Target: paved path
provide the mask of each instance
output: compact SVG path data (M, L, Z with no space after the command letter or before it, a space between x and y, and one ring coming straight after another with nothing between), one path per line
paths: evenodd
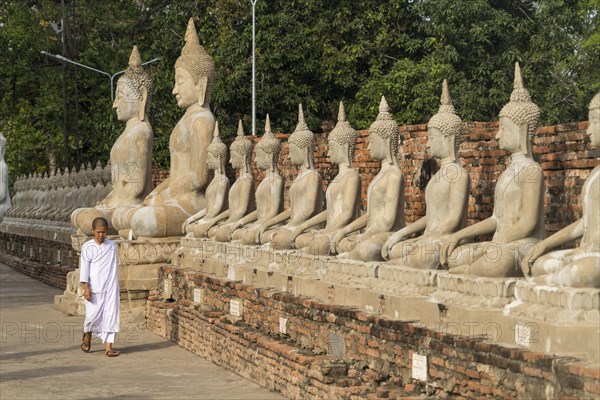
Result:
M0 264L0 399L87 399L283 399L279 394L268 391L249 381L223 369L145 330L124 329L114 346L122 352L118 358L109 358L104 355L102 344L95 338L92 343L92 352L88 354L82 352L79 347L81 342L83 317L68 317L53 308L53 295L63 293Z

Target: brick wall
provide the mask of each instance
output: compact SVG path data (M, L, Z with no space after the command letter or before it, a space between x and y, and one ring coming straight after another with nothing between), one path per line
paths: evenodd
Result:
M545 181L545 211L547 233L551 234L581 217L581 190L583 183L591 171L599 162L600 150L591 148L586 138L587 121L539 128L533 140L534 159L543 166ZM471 191L468 206L469 225L491 216L493 209L493 197L496 180L509 162L505 152L499 149L495 135L498 129L498 122L463 123L460 151L461 161L470 173L471 181ZM401 166L406 178L405 215L408 224L425 215L424 189L419 185L422 163L429 158L426 148L427 136L427 125L400 126L401 142ZM362 176L362 207L366 210L366 195L367 187L380 168L380 163L371 159L368 152L368 132L359 130L354 165ZM337 167L329 162L327 155L327 135L316 134L315 163L324 178L324 190L337 172ZM280 172L286 181L285 202L288 207L288 189L298 170L288 160L287 134L277 134L283 141L279 164ZM155 171L154 180L156 184L169 175L164 171ZM254 175L258 184L265 175L254 167ZM236 178L234 172L228 164L228 175L232 181ZM261 137L248 137L256 141ZM226 139L226 143L231 143L232 139Z
M354 309L328 304L267 288L261 288L166 266L159 273L159 288L164 288L164 278L172 280L172 301L163 301L160 293L156 292L147 305L147 325L149 329L193 352L289 398L365 399L374 398L404 398L408 396L452 397L531 398L594 398L600 395L600 370L595 366L586 365L573 358L553 356L500 345L481 338L451 335L441 330L428 329L411 322L390 320ZM427 356L428 381L423 382L411 378L413 352ZM228 313L231 299L241 301L243 317L233 317ZM202 289L202 303L193 303L193 289ZM287 319L287 334L279 333L279 317Z
M26 275L43 282L51 286L61 289L66 289L66 277L67 273L76 269L79 261L70 243L29 236L0 232L0 261L12 268Z

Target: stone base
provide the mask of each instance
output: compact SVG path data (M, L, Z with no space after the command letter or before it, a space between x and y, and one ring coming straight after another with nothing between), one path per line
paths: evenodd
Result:
M524 279L514 278L491 278L451 274L444 272L437 275L437 290L431 294L432 300L439 303L457 305L468 308L480 309L501 308L513 301L515 288L516 283Z
M600 289L584 288L574 288L542 286L526 281L518 281L515 288L515 301L505 306L504 311L506 315L523 317L538 321L548 321L560 325L571 325L575 323L589 323L600 327Z

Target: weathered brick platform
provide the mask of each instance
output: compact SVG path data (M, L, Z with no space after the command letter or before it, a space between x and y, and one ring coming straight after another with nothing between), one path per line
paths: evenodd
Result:
M426 394L437 397L457 396L507 398L595 398L600 395L600 371L596 365L584 363L576 358L555 356L495 343L478 335L457 335L449 328L442 325L433 330L415 321L396 321L348 307L334 305L271 288L261 288L196 271L166 266L160 268L159 290L148 301L147 323L150 330L220 365L290 398L399 398ZM413 379L413 354L426 356L426 381Z

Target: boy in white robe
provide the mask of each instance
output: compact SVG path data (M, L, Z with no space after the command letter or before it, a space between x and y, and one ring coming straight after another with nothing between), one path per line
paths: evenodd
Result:
M118 264L116 243L106 238L108 223L104 218L98 217L92 223L92 231L94 238L86 242L82 247L80 261L80 281L83 287L86 310L86 315L84 323L84 333L81 348L84 352L89 352L91 348L91 337L92 333L102 340L105 345L105 352L108 357L117 357L120 353L112 349L116 334L119 330L119 311L120 293L118 275Z

